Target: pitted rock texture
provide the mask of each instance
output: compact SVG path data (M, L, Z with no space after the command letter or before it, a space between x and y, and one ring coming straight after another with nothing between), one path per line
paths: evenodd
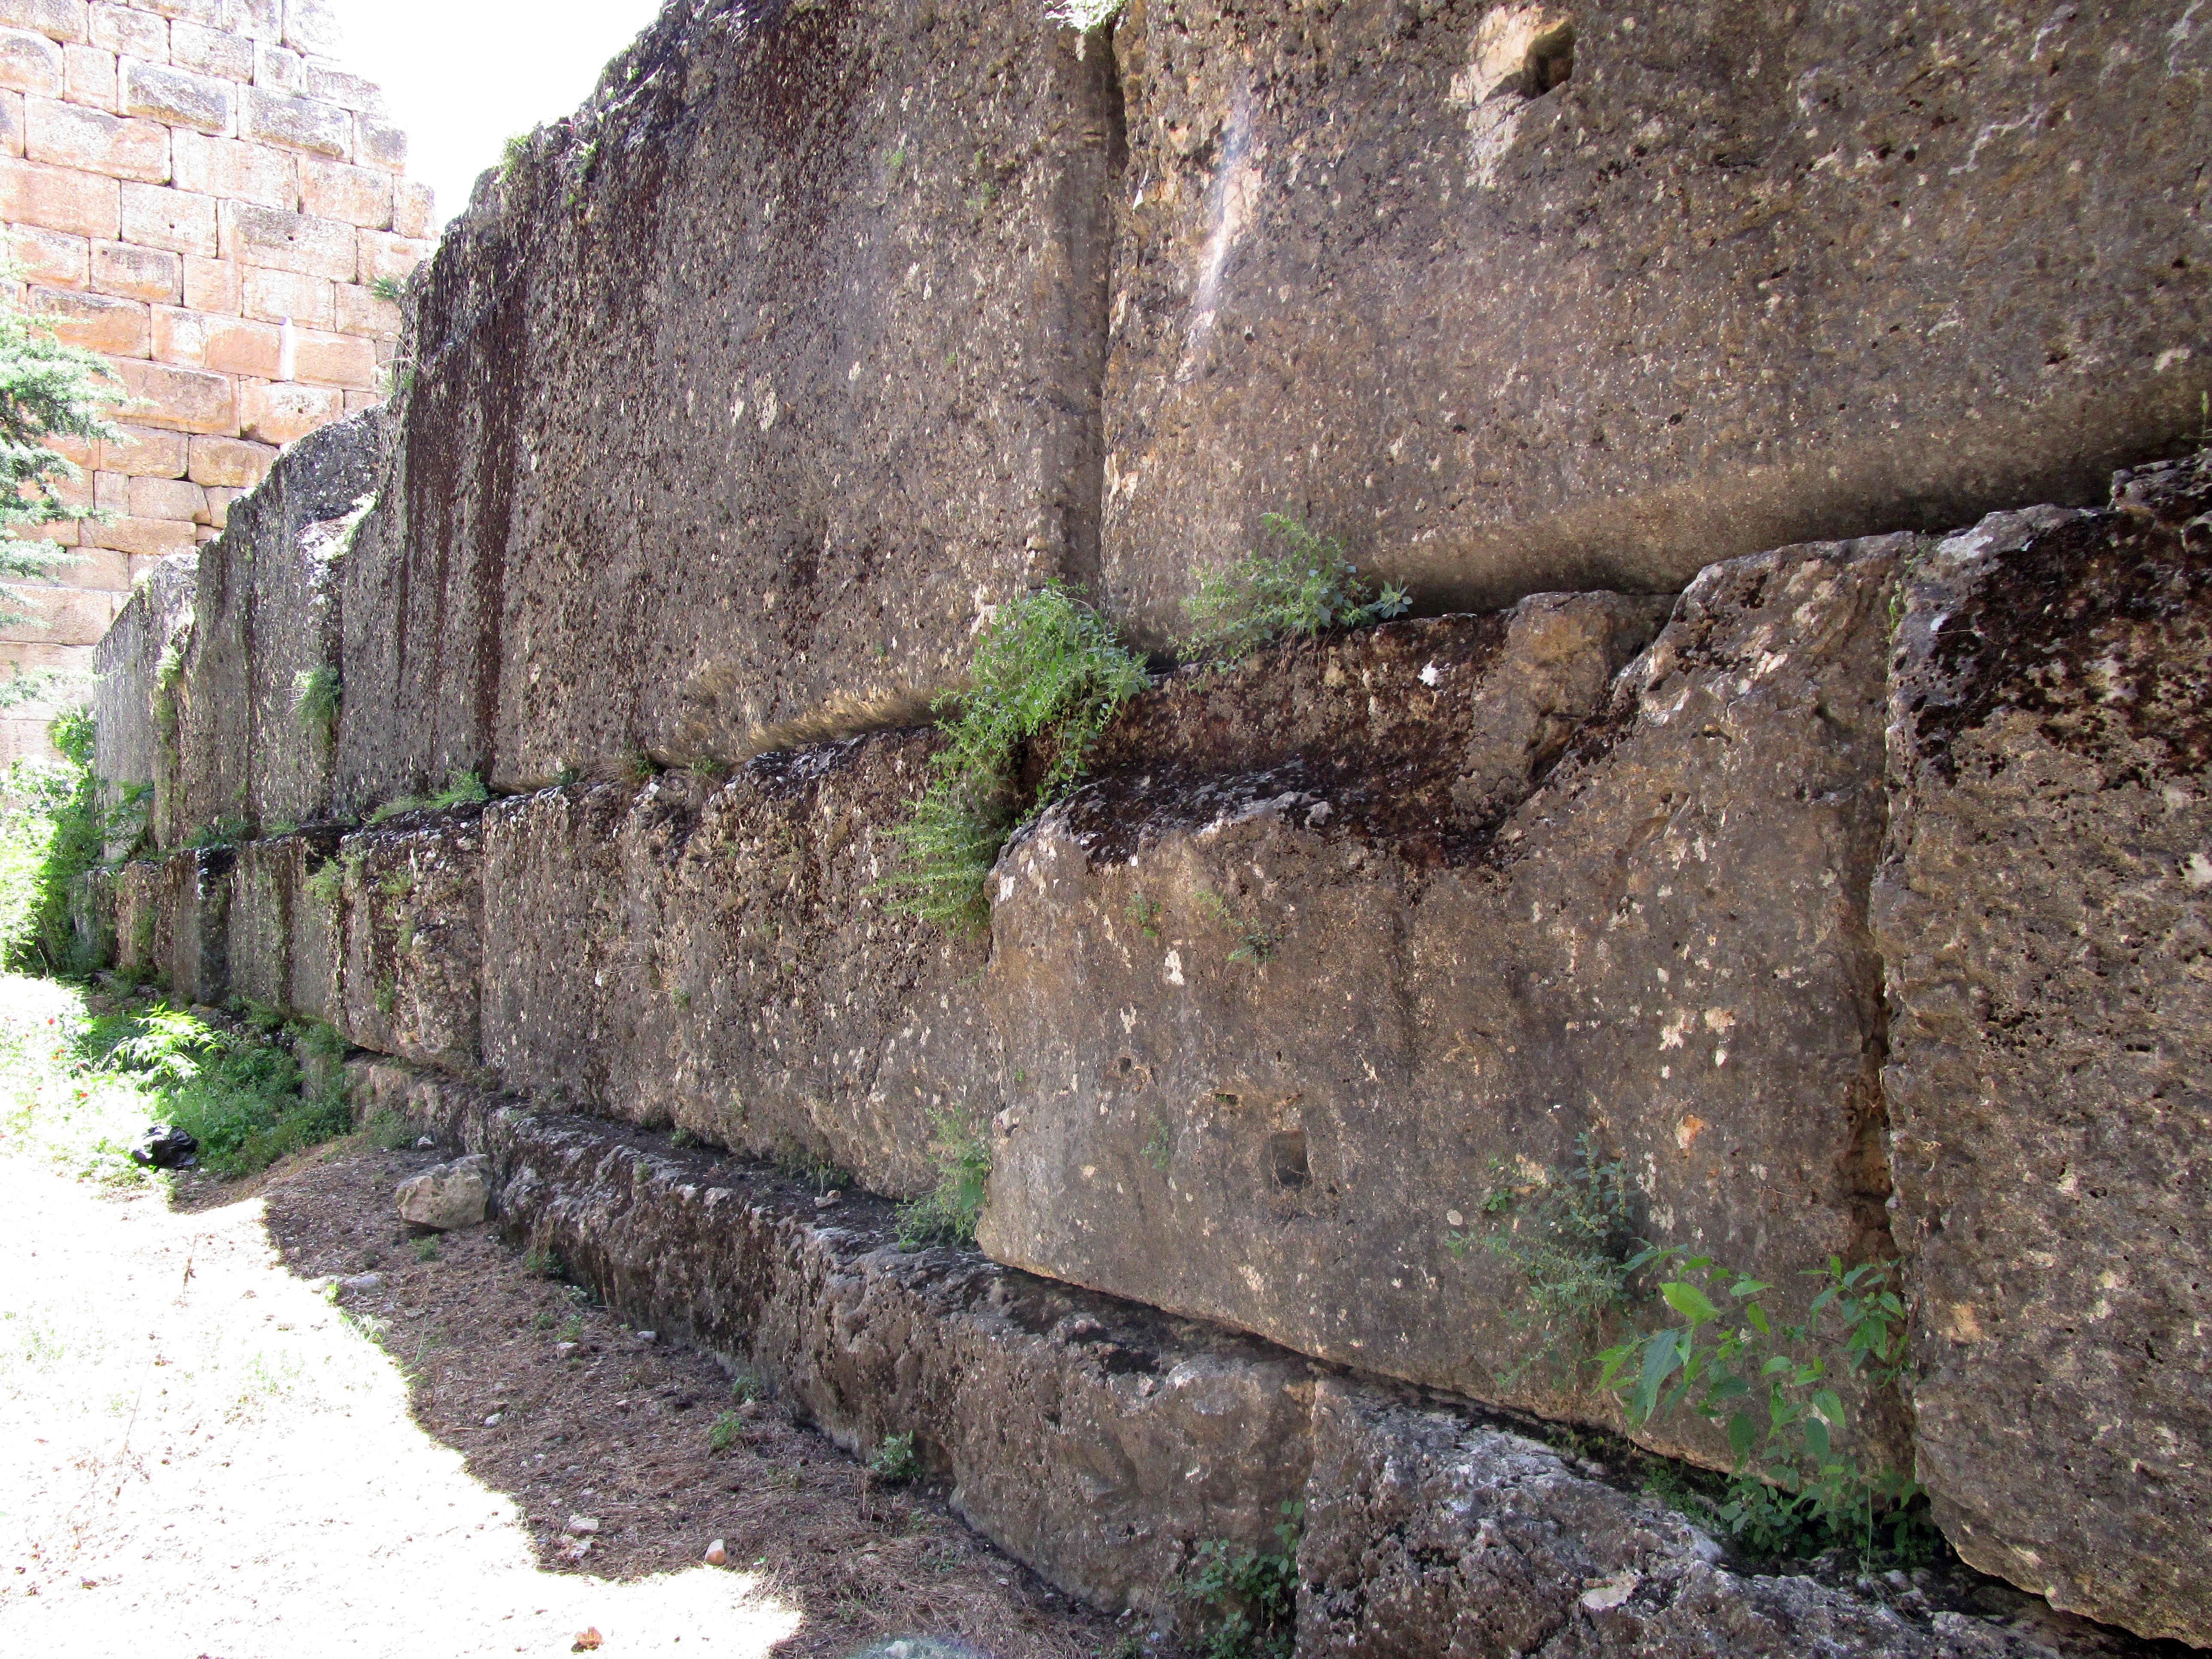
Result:
M1798 1659L1882 1656L1887 1659L2047 1659L2048 1655L2134 1651L1994 1586L1900 1582L1881 1601L1800 1576L1763 1576L1731 1567L1716 1542L1677 1514L1578 1472L1571 1459L1520 1435L1470 1420L1445 1403L1328 1377L1316 1385L1304 1534L1299 1545L1298 1654L1312 1659Z
M1675 7L1458 0L1421 5L1133 0L1115 32L1130 150L1118 212L1106 412L1105 594L1150 644L1176 635L1194 574L1251 546L1262 514L1292 507L1437 607L1479 608L1547 588L1676 589L1708 562L1806 538L1954 526L2020 501L2094 501L2111 469L2198 429L2209 291L2201 243L2212 137L2212 39L2189 0L2033 9L1951 0L1850 0L1814 7Z
M356 1100L364 1109L386 1105L489 1157L497 1177L499 1223L510 1237L555 1253L633 1321L691 1338L764 1374L841 1445L866 1455L887 1435L910 1432L926 1468L954 1480L953 1507L981 1532L1062 1587L1102 1606L1170 1610L1173 1577L1200 1540L1262 1544L1282 1503L1303 1492L1313 1370L1305 1362L1241 1338L1007 1271L969 1252L939 1249L908 1255L890 1246L888 1207L854 1197L824 1218L810 1188L793 1188L766 1170L626 1133L599 1121L531 1115L520 1103L387 1062L355 1062Z
M228 915L228 957L233 993L285 1013L337 1023L339 1018L336 971L341 914L310 885L316 875L338 854L342 831L333 825L294 835L250 842L237 848Z
M180 676L184 640L191 624L197 586L198 554L181 554L155 561L146 580L137 586L94 652L92 710L95 722L94 772L102 781L104 797L112 807L120 808L125 787L143 787L144 824L155 846L172 845L183 838L174 826L177 809L176 683L163 684L165 659ZM137 837L137 824L126 817L118 820L107 845L110 858L128 857Z
M263 485L240 501L223 534L199 551L193 623L183 657L179 697L178 805L166 827L180 840L204 828L303 822L328 816L334 734L304 720L299 708L302 677L321 671L339 673L339 586L354 528L373 495L386 438L382 411L368 411L312 434L285 451Z
M542 133L517 166L487 180L431 264L404 349L416 362L396 478L349 580L348 707L340 803L352 809L472 769L508 790L548 784L566 767L606 777L639 748L665 759L741 758L750 733L842 697L862 699L954 676L981 611L1051 575L1095 581L1105 286L1121 136L1109 59L1032 3L945 6L872 0L838 5L674 7L609 72L586 109Z
M1341 709L1435 738L1420 774L1392 765L1377 788L1279 755L1271 673L1255 676L1249 709L1212 690L1203 769L1109 772L1009 846L994 884L989 992L1010 1074L1031 1079L996 1121L983 1248L1012 1265L1255 1332L1318 1358L1559 1416L1620 1426L1617 1401L1572 1386L1577 1346L1533 1367L1518 1270L1480 1243L1492 1189L1571 1170L1584 1135L1603 1159L1624 1158L1649 1197L1638 1226L1796 1286L1802 1269L1890 1255L1880 1137L1881 979L1863 906L1881 835L1885 631L1902 537L1796 548L1711 567L1683 596L1668 628L1607 689L1618 656L1565 622L1609 615L1604 600L1528 601L1482 654L1449 650L1460 618L1344 643ZM1723 1465L1729 1455L1700 1421L1657 1420L1645 1443ZM1875 1396L1854 1411L1872 1465L1903 1458L1902 1430ZM1579 724L1575 746L1549 774L1506 758L1538 754ZM1527 795L1501 823L1487 817L1501 796ZM1267 771L1233 770L1239 741Z
M507 1085L641 1123L676 1124L716 1143L763 1157L803 1155L838 1164L876 1192L905 1196L934 1183L928 1155L937 1115L988 1115L1000 1099L995 1032L975 988L988 948L894 913L876 884L896 866L887 835L919 795L933 736L906 732L762 757L720 785L683 772L664 773L643 787L577 787L497 803L485 813L484 1060Z
M2151 1634L2212 1644L2212 719L2211 461L2121 475L2112 512L2001 514L1937 546L1905 583L1889 732L1893 827L1875 899L1893 1012L1887 1073L1901 1227L1919 1291L1918 1469L1964 1558L2077 1610Z
M483 957L483 808L471 805L441 812L424 811L393 818L381 827L347 837L340 848L340 915L331 921L339 950L337 977L343 1017L337 1024L358 1045L465 1074L481 1065L481 1010ZM304 908L328 907L303 890ZM307 978L317 971L311 954Z
M1656 1656L1660 1659L2027 1659L2134 1650L2036 1627L2024 1597L1993 1598L2039 1641L1910 1591L1889 1604L1807 1580L1728 1571L1717 1546L1680 1517L1573 1468L1559 1454L1437 1399L1349 1378L1234 1334L1012 1272L965 1251L892 1249L884 1206L849 1198L827 1213L775 1173L592 1121L532 1113L523 1102L385 1060L348 1067L359 1108L389 1108L477 1152L496 1191L495 1218L510 1237L555 1253L630 1320L688 1337L756 1371L845 1448L865 1454L888 1435L911 1432L926 1468L954 1480L953 1505L972 1525L1063 1589L1106 1607L1136 1607L1166 1624L1177 1617L1176 1576L1206 1540L1268 1547L1285 1502L1304 1504L1297 1600L1302 1655Z

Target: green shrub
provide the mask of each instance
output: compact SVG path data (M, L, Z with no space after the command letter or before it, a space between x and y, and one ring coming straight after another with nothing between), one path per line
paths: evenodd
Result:
M1519 1188L1506 1183L1495 1188L1481 1206L1492 1228L1480 1241L1486 1250L1513 1264L1522 1275L1526 1306L1509 1315L1510 1322L1539 1339L1528 1357L1500 1379L1515 1388L1538 1365L1555 1366L1573 1380L1592 1350L1612 1334L1632 1306L1632 1282L1643 1246L1633 1212L1637 1190L1624 1161L1601 1162L1590 1136L1577 1139L1577 1164L1565 1174ZM1454 1231L1445 1241L1455 1254L1464 1255L1475 1241L1472 1234Z
M1835 1547L1853 1550L1863 1559L1924 1559L1935 1547L1923 1491L1911 1477L1893 1469L1869 1469L1837 1443L1849 1433L1848 1414L1831 1383L1838 1367L1877 1389L1894 1387L1908 1359L1906 1322L1895 1261L1850 1267L1832 1256L1805 1321L1779 1322L1765 1306L1771 1285L1704 1256L1669 1247L1648 1249L1632 1258L1632 1269L1678 1274L1658 1284L1658 1293L1678 1322L1630 1337L1601 1354L1601 1383L1619 1394L1635 1427L1685 1407L1724 1427L1736 1466L1716 1517L1749 1548L1761 1554L1808 1556Z
M921 1462L915 1449L914 1433L908 1432L884 1437L880 1442L866 1462L870 1474L883 1482L894 1485L908 1483L918 1478L921 1472Z
M149 1109L195 1137L203 1166L226 1178L253 1174L293 1152L352 1131L351 1105L338 1090L303 1099L297 1060L281 1036L246 1030L231 1033L217 1030L185 1011L159 1003L140 1013L92 1020L82 1044L88 1062L100 1069L133 1075L147 1091Z
M412 1146L420 1135L417 1129L387 1107L374 1113L363 1127L363 1133L371 1145L386 1151L396 1151Z
M1179 1589L1182 1596L1208 1620L1197 1650L1206 1659L1290 1659L1295 1644L1297 1572L1295 1559L1304 1504L1286 1501L1281 1507L1282 1519L1273 1529L1279 1546L1274 1552L1236 1551L1224 1540L1200 1544L1194 1563L1184 1571Z
M733 1412L725 1412L717 1415L709 1428L708 1440L709 1453L720 1454L735 1443L744 1425L744 1419Z
M900 1206L896 1217L898 1242L902 1249L914 1251L932 1243L974 1244L979 1218L987 1200L992 1158L985 1127L968 1122L950 1110L933 1115L933 1160L939 1178L932 1192Z
M1147 684L1144 663L1118 642L1110 627L1070 589L1055 583L1006 603L978 636L964 693L939 699L934 708L948 744L933 759L930 786L906 823L893 831L903 867L882 885L899 896L894 906L957 933L988 926L986 878L1006 839L1017 824L1069 793L1079 780L1090 751L1122 706ZM1035 752L1043 767L1034 789L1022 792L1016 775L1025 752Z
M1623 1161L1601 1162L1589 1137L1580 1138L1575 1169L1522 1188L1499 1186L1482 1206L1492 1225L1480 1243L1521 1269L1526 1306L1512 1317L1540 1333L1541 1346L1503 1379L1511 1387L1538 1361L1553 1361L1577 1383L1594 1360L1596 1386L1618 1396L1633 1428L1686 1408L1723 1426L1736 1464L1710 1516L1754 1554L1807 1557L1838 1546L1872 1559L1924 1559L1935 1540L1923 1491L1905 1474L1866 1466L1838 1444L1849 1435L1846 1411L1831 1383L1838 1370L1863 1377L1870 1391L1893 1388L1906 1361L1905 1318L1894 1262L1849 1267L1832 1257L1803 1321L1783 1322L1765 1305L1772 1285L1679 1247L1650 1245L1636 1235L1639 1193ZM1673 1318L1654 1330L1641 1328L1653 1291ZM1457 1231L1445 1243L1461 1255L1476 1241Z
M78 973L91 966L76 937L70 915L70 896L79 878L102 861L111 831L137 821L137 800L112 810L103 806L100 783L91 769L94 725L86 712L74 708L58 715L48 728L62 758L55 763L26 759L13 763L0 786L0 963L10 968L52 975Z
M1270 514L1262 520L1264 529L1287 546L1286 553L1272 556L1255 550L1222 571L1202 576L1198 592L1184 605L1193 630L1186 653L1197 660L1234 660L1284 638L1311 637L1330 629L1369 625L1406 614L1411 601L1405 589L1391 585L1377 586L1360 577L1340 541L1318 536L1297 519Z

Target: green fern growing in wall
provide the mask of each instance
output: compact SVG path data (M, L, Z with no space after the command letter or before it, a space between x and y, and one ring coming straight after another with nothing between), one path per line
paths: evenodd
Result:
M955 932L976 931L989 925L986 878L1012 830L1074 788L1091 750L1123 705L1148 684L1143 659L1120 645L1110 626L1073 591L1056 582L1006 603L980 633L965 691L934 704L947 745L933 758L930 785L906 823L893 830L902 866L880 886L896 895L895 907ZM1035 787L1024 792L1016 779L1024 752L1035 751L1044 762Z
M1193 630L1186 651L1195 660L1236 660L1282 639L1312 637L1328 629L1370 625L1405 615L1412 605L1407 589L1361 578L1340 541L1316 534L1296 518L1270 514L1262 519L1263 528L1285 549L1273 556L1255 550L1226 568L1202 576L1198 592L1184 604Z

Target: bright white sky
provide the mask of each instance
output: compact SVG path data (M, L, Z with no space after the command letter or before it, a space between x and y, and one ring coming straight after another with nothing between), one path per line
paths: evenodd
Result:
M659 13L661 0L334 0L346 32L338 58L343 66L381 85L392 117L410 137L409 174L434 186L441 222L464 209L477 173L497 162L507 138L574 111L591 91L603 66Z

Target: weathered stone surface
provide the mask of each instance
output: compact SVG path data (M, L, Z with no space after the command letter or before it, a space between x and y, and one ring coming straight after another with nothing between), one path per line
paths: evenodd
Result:
M749 733L843 696L862 698L947 677L983 610L1048 575L1096 578L1096 399L1104 337L1107 244L1118 136L1110 64L1031 4L926 8L871 0L848 7L671 10L610 72L585 112L554 127L452 228L419 291L402 351L417 363L380 563L356 565L346 665L356 703L374 686L378 715L347 722L345 799L366 804L465 768L509 789L544 785L567 767L604 776L636 747L681 762L703 750L736 760Z
M483 957L482 866L483 838L481 806L397 817L387 826L347 837L342 847L343 886L338 971L339 1029L357 1045L466 1075L480 1065L479 1030Z
M489 1200L489 1181L492 1174L491 1160L480 1153L434 1167L399 1183L396 1194L398 1212L406 1222L441 1231L451 1231L481 1224L486 1218Z
M182 1001L216 1004L228 997L229 902L235 853L227 847L178 853L165 859L137 860L122 866L113 876L118 966L153 975Z
M1954 526L2017 501L2094 500L2109 470L2197 429L2210 266L2194 252L2207 188L2195 161L2212 143L2212 39L2177 0L2040 10L1960 0L1853 0L1812 8L1448 3L1216 6L1189 0L1139 0L1115 30L1130 151L1118 204L1107 425L1104 592L1150 638L1175 633L1193 569L1243 552L1264 512L1293 506L1437 605L1491 605L1545 588L1676 588L1710 562L1804 538Z
M164 659L173 650L176 672L181 673L182 634L191 625L197 585L197 554L181 554L160 560L144 583L137 586L95 650L93 712L96 721L94 771L105 781L110 803L119 805L125 786L149 787L147 824L157 845L173 844L182 836L175 830L177 687L162 688ZM107 849L111 857L125 856L136 829L120 824Z
M1889 1605L1799 1576L1771 1577L1731 1570L1720 1547L1679 1515L1578 1472L1561 1454L1522 1436L1475 1422L1445 1404L1328 1377L1316 1383L1304 1533L1299 1547L1299 1654L1312 1659L1808 1659L1808 1656L1893 1656L1899 1659L2042 1659L2046 1654L2107 1651L2104 1642L1991 1585L1938 1582L1924 1572Z
M2212 1196L2205 1159L2212 1140L2212 804L2207 804L2212 687L2212 459L2120 475L2112 512L2001 514L1937 546L1905 583L1891 712L1892 830L1876 898L1893 1011L1887 1073L1900 1212L1919 1291L1917 1414L1920 1473L1965 1558L2069 1607L2151 1634L2212 1644Z
M1167 1610L1173 1575L1200 1540L1265 1543L1280 1504L1302 1492L1313 1370L1304 1362L1243 1339L1001 1269L969 1252L890 1249L887 1206L850 1198L832 1223L817 1222L812 1189L780 1184L769 1171L646 1140L592 1121L526 1115L515 1102L386 1062L354 1066L361 1106L392 1105L493 1158L503 1229L583 1273L627 1317L692 1338L765 1374L842 1446L866 1453L887 1435L910 1431L926 1466L954 1480L953 1505L972 1525L1064 1587L1103 1606Z
M508 1237L556 1253L629 1318L695 1340L762 1375L848 1449L866 1453L888 1435L910 1432L927 1467L954 1480L952 1505L974 1526L1055 1583L1099 1605L1175 1616L1176 1577L1204 1541L1268 1547L1286 1501L1304 1504L1299 1599L1301 1653L1370 1656L1657 1656L1661 1659L2021 1659L2121 1650L2071 1632L2025 1600L1970 1583L1894 1592L1895 1607L1802 1578L1758 1577L1717 1565L1721 1552L1680 1518L1573 1468L1558 1454L1435 1399L1346 1378L1237 1334L1005 1269L966 1251L890 1249L885 1207L849 1198L830 1219L772 1172L586 1120L532 1114L520 1102L385 1060L349 1066L358 1107L389 1106L484 1154Z
M355 526L374 489L383 452L383 416L373 410L317 433L286 452L262 485L231 506L224 534L201 550L195 627L184 659L183 804L169 828L180 836L219 822L302 822L328 815L333 734L302 718L298 707L302 677L337 667L343 562Z
M893 866L885 832L910 810L933 738L902 732L759 757L720 787L684 772L665 772L645 787L577 787L499 803L486 812L484 1060L509 1086L640 1122L678 1124L724 1146L763 1156L802 1152L852 1170L873 1191L902 1195L928 1188L933 1116L984 1120L999 1106L995 1035L975 990L988 948L892 913L874 885Z
M234 992L285 1013L334 1022L339 1011L336 973L338 912L309 887L310 879L338 853L341 832L334 826L324 826L295 835L249 842L237 848L229 916L229 955Z
M1891 1255L1882 1208L1880 978L1863 907L1882 825L1883 653L1891 580L1910 538L1800 547L1712 567L1684 594L1668 627L1609 690L1610 672L1643 636L1615 599L1544 598L1498 620L1449 618L1285 653L1229 690L1190 689L1203 754L1189 769L1127 764L1084 790L1011 845L997 870L988 990L1010 1075L1029 1078L998 1121L983 1248L1009 1264L1251 1330L1317 1357L1578 1420L1618 1423L1611 1397L1577 1395L1555 1366L1508 1376L1530 1352L1517 1271L1484 1248L1453 1251L1453 1232L1480 1234L1497 1159L1524 1182L1575 1165L1578 1136L1626 1163L1647 1192L1650 1236L1706 1249L1785 1286L1829 1259ZM1648 1443L1711 1462L1728 1460L1705 1425L1657 1422ZM1901 1456L1893 1424L1858 1412L1870 1462Z

